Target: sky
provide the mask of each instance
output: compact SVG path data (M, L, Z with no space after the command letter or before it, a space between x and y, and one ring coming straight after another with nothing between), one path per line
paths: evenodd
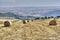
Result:
M0 7L26 7L24 6L28 7L32 6L30 7L34 7L47 6L60 6L60 0L0 0Z
M18 14L26 16L25 15L27 16L31 14L32 16L34 15L34 16L40 16L42 14L46 13L47 12L53 11L54 9L60 9L60 0L0 0L0 13L2 11L3 12L3 10L4 10L4 12L7 12L5 11L6 9L8 10L11 9L10 7L12 7L12 9L15 9L15 11L14 12L17 10L14 8L13 7L46 7L48 9L48 8L52 8L52 10L49 10L47 11L47 10L43 10L43 11L40 10L40 11L38 11L38 13L34 14L33 15L30 13L30 14L27 13L27 14L25 12L27 11L30 12L29 10L31 9L31 10L33 10L33 8L27 8L26 10L23 8L25 10L25 12L21 12L19 11L19 13ZM19 8L16 8L20 10ZM42 8L45 9L45 8ZM4 8L4 7L6 7ZM53 9L53 8L55 8ZM2 10L2 9L4 9ZM28 10L27 9L28 9ZM37 10L37 9L36 9ZM39 9L38 10L39 10ZM25 13L25 14L24 14Z

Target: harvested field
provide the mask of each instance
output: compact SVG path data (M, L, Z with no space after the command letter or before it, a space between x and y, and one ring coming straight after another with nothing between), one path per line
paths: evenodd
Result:
M60 40L60 19L56 19L57 21L56 20L57 24L58 25L53 26L55 25L52 26L49 26L49 22L53 19L45 19L44 21L40 19L41 20L34 20L33 23L30 19L28 23L24 24L23 24L22 20L16 20L16 19L12 21L12 26L8 27L2 27L4 26L3 23L0 24L0 40ZM0 21L2 22L4 21ZM5 18L5 20L6 20L6 19Z

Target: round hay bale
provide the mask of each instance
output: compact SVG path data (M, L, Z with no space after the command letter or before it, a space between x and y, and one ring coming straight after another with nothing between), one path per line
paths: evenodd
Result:
M29 20L26 21L29 22Z
M49 25L57 25L56 20L51 20L49 23Z
M26 24L26 22L27 21L23 20L23 24Z
M7 27L11 26L11 22L7 21L5 21L4 24L5 27Z
M31 20L32 22L34 21L32 20Z

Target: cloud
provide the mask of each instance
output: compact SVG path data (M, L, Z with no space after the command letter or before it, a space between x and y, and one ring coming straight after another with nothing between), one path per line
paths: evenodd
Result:
M29 14L23 12L19 12L15 14L18 14L16 15L25 16L29 16Z
M24 6L60 6L60 0L0 0L0 6L6 6L4 7L9 6L7 7L12 6L17 6L15 7Z
M4 3L8 2L6 3L10 2L8 3L14 3L16 1L14 0L0 0L1 3L5 2Z

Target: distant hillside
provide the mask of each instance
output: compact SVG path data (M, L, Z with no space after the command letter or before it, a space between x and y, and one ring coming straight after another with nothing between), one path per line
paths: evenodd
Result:
M60 10L57 10L53 11L43 14L42 16L60 16Z
M60 8L58 7L54 7L56 6L52 7L0 7L0 17L13 17L19 19L31 19L36 17L47 16L60 16ZM6 13L7 12L9 13Z
M2 13L11 12L18 15L23 16L27 15L25 16L31 16L40 17L41 15L46 13L49 12L56 10L58 10L58 8L53 8L56 6L52 7L0 7L0 12Z
M22 16L9 12L7 13L0 13L0 17L12 17L18 19L32 19L36 17L31 16Z

